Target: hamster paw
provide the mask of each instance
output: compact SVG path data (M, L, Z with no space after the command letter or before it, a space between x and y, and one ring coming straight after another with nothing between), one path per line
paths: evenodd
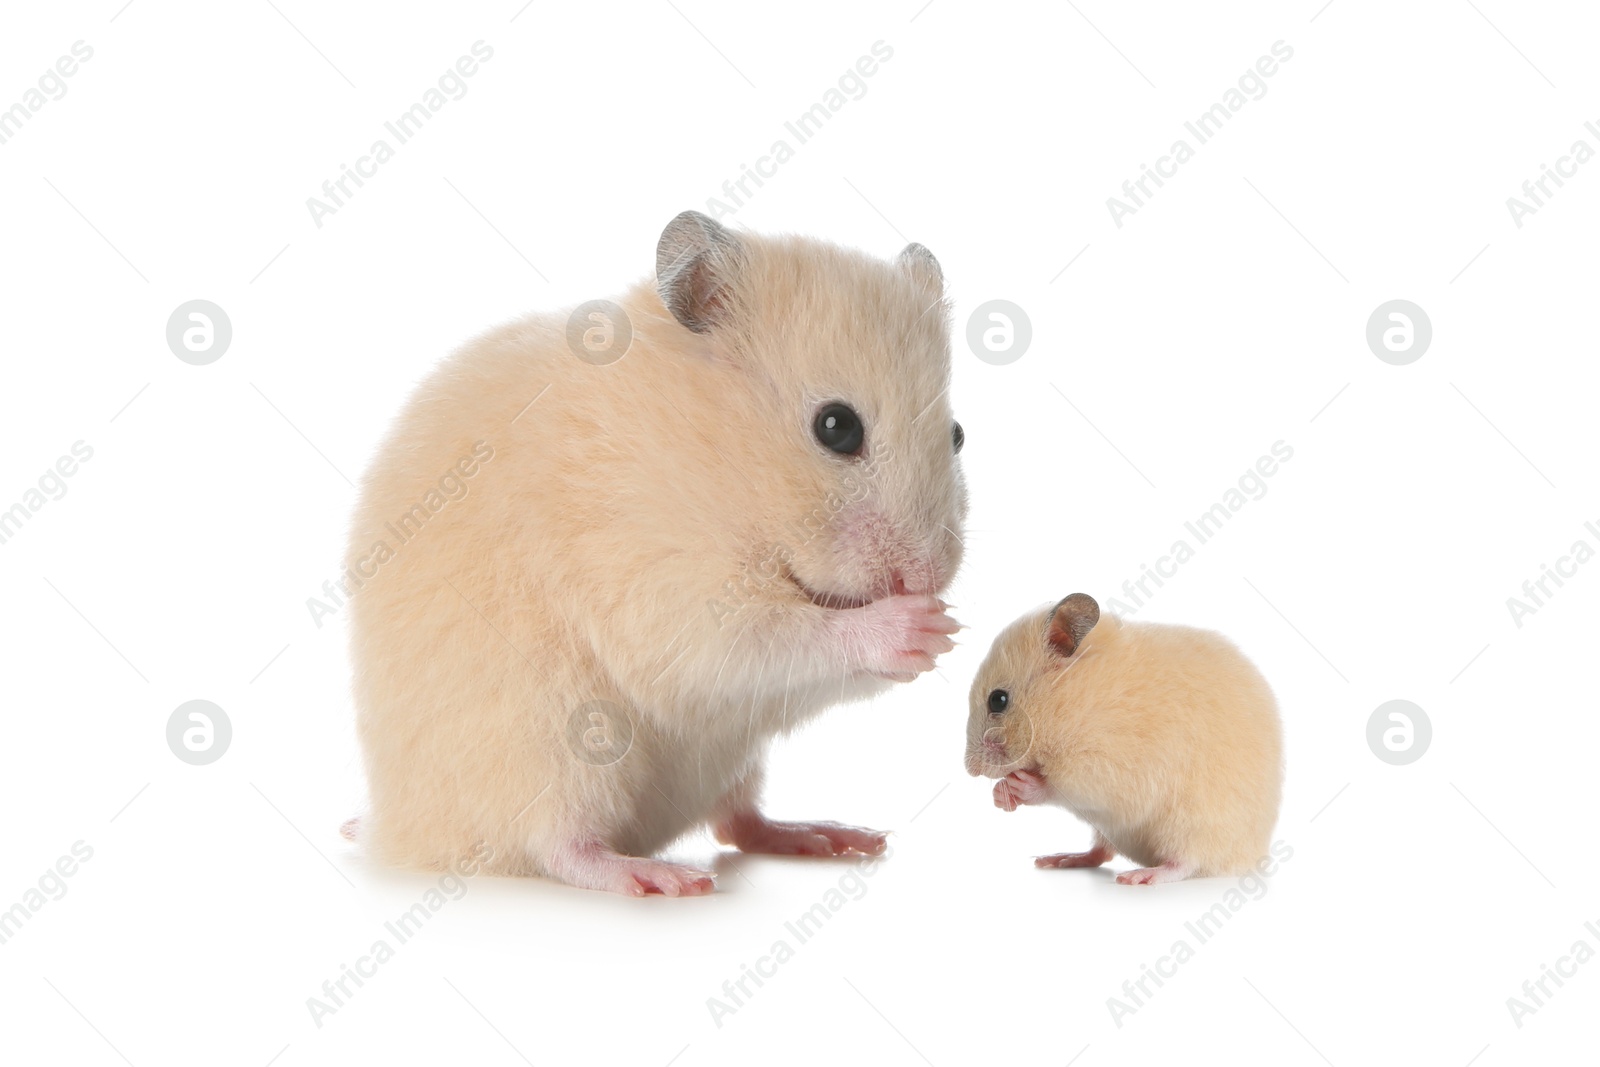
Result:
M1136 869L1116 875L1116 883L1126 885L1151 885L1166 882L1172 882L1184 880L1194 871L1192 866L1174 861L1169 861L1157 867Z
M945 605L935 595L892 595L858 608L840 612L845 642L863 671L891 681L908 681L933 668L936 656L955 647L950 635L961 630L961 624L947 614Z
M869 855L880 855L886 847L886 833L827 821L809 822L777 822L758 815L731 818L715 827L715 836L721 843L731 845L745 852L784 855L837 856L855 853Z
M1101 866L1114 857L1115 852L1109 845L1101 841L1097 841L1092 849L1086 852L1057 854L1035 857L1035 866L1042 869L1061 868L1089 868Z
M1005 811L1014 811L1020 805L1043 803L1051 797L1051 790L1044 778L1033 771L1018 770L1012 772L996 783L993 794L995 805Z
M596 843L562 849L551 856L548 865L551 873L565 882L579 888L603 890L637 897L655 893L670 897L703 895L712 892L715 886L712 872L644 857L625 856Z

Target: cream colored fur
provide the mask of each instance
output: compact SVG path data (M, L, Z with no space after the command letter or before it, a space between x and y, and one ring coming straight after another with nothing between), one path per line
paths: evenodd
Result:
M969 772L1000 778L1015 769L1034 770L1046 779L1054 802L1080 816L1116 851L1149 868L1172 862L1200 875L1241 874L1267 854L1279 807L1282 775L1281 730L1276 702L1265 679L1234 645L1218 633L1182 626L1101 617L1070 658L1057 654L1045 640L1053 608L1044 608L1022 617L1000 633L971 688L966 761ZM1010 706L1001 717L987 713L988 694L997 687L1010 691ZM984 736L988 733L1004 742L1004 758L984 748Z
M358 726L372 798L360 837L388 862L439 867L487 842L498 872L552 874L551 855L586 843L645 857L716 816L755 807L767 742L833 704L867 697L933 664L913 636L931 595L947 586L959 562L966 493L951 447L948 318L937 269L908 253L893 263L811 240L738 234L732 253L707 262L724 287L711 332L693 333L669 313L653 279L618 297L632 327L632 345L618 362L597 367L568 350L565 313L530 316L490 332L452 355L414 392L365 477L349 543L352 564L391 536L389 525L481 441L494 453L467 482L467 496L448 503L353 596L351 619ZM575 709L597 699L620 705L633 730L632 748L610 767L577 759L568 730ZM868 453L853 460L821 449L811 431L816 406L835 399L852 403L867 424ZM810 590L870 604L825 608L806 596L790 573Z

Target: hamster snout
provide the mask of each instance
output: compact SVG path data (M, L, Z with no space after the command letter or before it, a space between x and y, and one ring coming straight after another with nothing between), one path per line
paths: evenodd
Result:
M835 576L831 582L801 581L804 586L835 597L864 603L892 596L939 594L950 584L961 562L961 544L945 523L935 522L932 534L911 531L907 522L895 521L874 507L855 507L842 512L837 523L831 560L818 569ZM960 514L953 514L950 522L960 523Z
M971 776L999 777L1000 771L992 769L998 765L1004 765L1008 763L1004 740L997 728L992 728L985 733L978 750L969 750L964 762L965 768Z

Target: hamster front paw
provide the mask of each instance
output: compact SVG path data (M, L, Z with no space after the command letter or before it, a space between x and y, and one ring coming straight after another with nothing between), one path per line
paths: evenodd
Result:
M1043 776L1031 771L1019 770L1012 772L996 783L993 793L995 805L1005 811L1014 811L1018 806L1043 803L1051 798L1051 790Z
M962 625L946 613L946 605L935 596L919 594L886 597L861 607L839 612L843 638L849 658L863 672L891 681L910 681L919 674L933 669L936 656L955 647L950 635L962 629Z

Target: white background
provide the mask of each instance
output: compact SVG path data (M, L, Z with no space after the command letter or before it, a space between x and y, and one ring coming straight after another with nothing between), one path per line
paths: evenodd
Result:
M1001 1057L1088 1067L1134 1056L1237 1064L1528 1063L1591 1047L1600 962L1586 965L1518 1028L1505 1002L1596 924L1593 670L1600 564L1588 564L1518 628L1505 602L1600 521L1592 469L1598 161L1516 227L1505 202L1600 119L1594 15L1579 5L1348 0L1217 5L836 4L793 7L680 0L631 4L340 5L100 0L11 12L0 42L0 106L10 106L79 39L94 55L0 152L6 388L0 508L16 503L80 439L95 454L0 552L6 654L0 909L13 905L80 839L94 854L0 951L5 1059L93 1064L428 1062L698 1064L817 1061L956 1064ZM836 709L773 755L769 810L894 829L893 854L824 928L719 1027L706 1006L855 864L728 856L697 835L671 853L720 871L713 898L629 900L532 881L477 879L319 1028L305 1004L436 882L430 875L373 868L336 831L363 803L341 614L315 627L305 604L336 573L355 480L410 387L453 345L508 317L614 294L649 271L660 226L718 193L881 39L894 56L731 220L754 231L811 233L888 255L917 239L941 258L957 309L955 395L973 501L968 559L951 598L972 630L938 671L870 705ZM1294 856L1213 940L1199 946L1183 925L1223 898L1228 879L1142 889L1113 885L1113 871L1035 871L1030 856L1087 845L1088 830L1059 809L1001 813L960 767L968 681L997 629L1030 606L1082 589L1107 602L1280 439L1295 456L1138 614L1214 627L1235 638L1272 681L1284 710L1288 772L1278 835ZM480 39L494 57L345 207L315 226L305 204ZM1105 203L1281 39L1294 58L1136 214L1114 225ZM960 337L973 307L998 297L1027 310L1034 341L1013 365L982 363ZM235 733L218 763L189 767L166 748L168 715L196 697L222 705ZM166 348L168 314L196 297L224 307L235 335L220 361L190 367ZM1420 361L1392 367L1366 347L1367 316L1396 297L1424 307L1435 335ZM1372 709L1399 697L1424 707L1435 735L1420 761L1389 766L1365 742ZM1183 937L1195 957L1119 1027L1106 1002Z

